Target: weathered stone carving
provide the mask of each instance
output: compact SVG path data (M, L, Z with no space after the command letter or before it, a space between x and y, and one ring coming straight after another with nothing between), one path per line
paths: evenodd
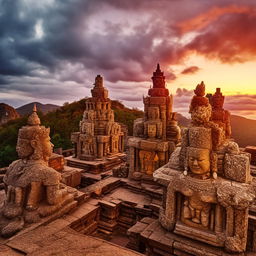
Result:
M169 96L169 92L165 85L165 78L158 63L156 71L153 74L152 81L153 79L153 88L150 88L148 92L148 96L143 98L144 106L144 118L141 118L134 121L134 126L133 133L134 137L129 139L128 144L130 149L129 158L129 177L137 179L145 174L151 178L155 169L167 163L171 152L175 149L176 144L180 141L180 128L178 127L175 115L172 111L172 96Z
M33 113L29 116L27 126L22 127L19 131L17 145L16 149L20 160L14 161L9 167L4 178L4 182L6 189L6 199L2 210L1 208L0 230L2 236L10 236L23 228L26 223L31 223L39 221L43 217L50 215L61 209L68 209L74 200L74 195L73 190L60 183L61 179L60 173L48 166L48 161L52 153L52 146L49 135L50 129L40 125L40 120L37 115L35 106Z
M114 122L114 114L111 108L111 101L108 97L108 91L104 88L103 83L103 79L99 74L95 79L94 87L91 91L92 97L87 99L85 105L85 109L82 121L80 121L80 131L72 134L71 139L75 146L75 158L83 160L89 160L102 159L105 157L122 152L124 147L124 135L121 129L120 124Z
M222 95L221 90L220 88L216 88L216 91L214 95L208 94L207 98L208 97L212 106L212 111L211 120L216 123L221 127L224 129L226 137L229 138L231 135L230 113L229 111L223 109L224 102L225 96Z
M191 101L190 110L192 121L191 126L183 130L181 147L176 149L172 155L168 164L155 171L153 175L158 182L166 187L162 206L159 219L162 226L167 229L173 232L217 247L221 247L230 252L242 252L246 250L249 207L255 199L256 184L250 174L250 157L245 153L240 152L238 145L234 142L229 140L226 131L226 127L209 120L212 116L211 107L207 98L204 97L205 91L205 85L202 83L197 86L195 91L195 95Z

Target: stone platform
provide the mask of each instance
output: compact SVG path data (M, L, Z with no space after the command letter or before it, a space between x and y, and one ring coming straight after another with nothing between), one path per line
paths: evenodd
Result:
M123 158L127 157L125 156L127 155L123 153L119 153L112 156L104 158L105 159L100 159L93 161L87 161L78 159L71 156L65 158L66 162L67 160L67 165L71 167L80 168L86 170L86 171L91 173L96 174L110 170L115 167L118 166L123 163Z
M100 255L113 256L125 255L129 256L142 255L130 250L90 236L88 236L76 231L76 224L82 220L88 221L88 217L97 216L90 213L96 213L99 207L92 204L86 204L77 209L73 212L48 224L33 226L35 227L20 233L9 239L0 239L0 255L3 256L30 255L46 256L53 255L79 255L96 256Z
M146 250L148 256L168 256L166 255L175 256L239 256L252 256L256 253L230 253L224 251L220 248L212 246L193 240L193 238L189 239L179 235L169 232L161 227L159 221L154 219L148 218L144 218L128 230L128 234L130 238L129 247L135 250L139 250L144 249L144 253Z

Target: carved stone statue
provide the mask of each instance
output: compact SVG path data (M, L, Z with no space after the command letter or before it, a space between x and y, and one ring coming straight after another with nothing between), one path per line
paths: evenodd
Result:
M212 116L212 109L207 98L205 96L205 85L202 83L197 86L195 91L195 95L192 99L190 107L192 122L190 127L183 129L181 147L177 148L171 156L169 163L154 172L153 176L159 183L165 186L164 198L159 219L162 226L168 230L175 233L207 244L216 247L222 248L230 252L234 253L245 252L247 240L248 216L249 207L255 199L256 183L252 178L250 174L250 157L245 153L240 152L238 145L234 142L229 140L225 135L225 130L223 126L209 120Z
M170 155L173 151L175 147L180 141L180 129L177 124L174 113L172 111L172 95L169 95L169 91L166 87L164 73L161 71L159 63L156 70L153 74L152 80L153 82L153 87L148 90L148 97L143 97L144 109L144 117L134 121L133 132L133 137L129 139L128 143L129 147L129 177L133 179L149 180L153 180L152 175L155 169L162 165L167 163Z
M101 159L102 161L111 154L113 156L123 152L124 138L124 134L121 130L120 124L114 121L114 112L111 108L111 101L108 97L108 91L103 84L103 78L98 74L95 79L94 87L91 91L92 97L86 99L85 105L85 109L82 120L80 122L80 131L72 134L71 139L75 147L75 155L73 160L67 160L67 163L72 162L71 166L78 166L82 164L79 160L90 161L90 162L96 159ZM85 167L89 165L92 163L84 163ZM119 144L123 146L119 147Z
M28 124L19 130L17 145L17 152L20 159L12 163L9 167L4 178L4 182L6 190L6 199L4 203L3 209L1 209L0 230L2 236L10 236L23 228L25 224L39 221L43 217L50 215L62 208L68 207L68 204L74 201L74 194L69 192L68 187L60 183L61 177L60 173L52 168L48 167L48 161L52 153L52 149L53 145L50 141L49 133L50 129L40 125L40 120L37 115L35 106L34 110L28 119Z
M210 97L210 102L212 106L212 113L211 120L216 123L221 127L224 129L226 137L228 138L231 136L231 132L230 115L229 111L223 109L224 102L225 96L222 95L220 88L216 88L216 90L215 94Z

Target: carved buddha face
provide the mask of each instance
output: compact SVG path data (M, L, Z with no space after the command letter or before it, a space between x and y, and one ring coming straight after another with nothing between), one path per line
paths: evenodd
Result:
M53 152L53 147L55 146L51 143L50 138L48 135L47 137L45 137L41 138L40 142L42 146L43 156L44 159L47 160L49 159Z
M156 136L156 125L149 124L148 127L148 137L151 138L155 138Z
M48 161L49 158L52 154L53 149L53 145L50 141L49 132L49 130L45 128L38 128L36 127L26 128L27 127L20 129L21 131L19 135L16 148L18 155L21 159L26 159L41 160Z
M197 176L207 176L210 172L210 153L208 149L189 148L188 157L188 164L191 172Z
M224 96L218 95L214 95L212 98L212 103L214 108L218 109L222 109L224 104Z

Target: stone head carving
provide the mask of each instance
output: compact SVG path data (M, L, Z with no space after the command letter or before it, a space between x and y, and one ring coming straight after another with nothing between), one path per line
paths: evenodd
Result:
M19 158L26 160L41 160L48 161L48 160L52 154L53 145L50 141L50 135L49 137L50 129L40 125L40 120L37 115L35 107L32 114L28 120L28 125L23 127L19 130L18 139L16 148Z
M210 177L210 166L211 168L210 159L210 151L207 149L202 149L190 147L188 149L188 165L192 176L202 179L205 179Z
M216 92L215 93L212 97L211 102L212 100L212 105L214 109L222 109L223 107L225 96L222 95L221 90L220 88L216 88Z
M155 138L156 137L157 129L156 125L154 124L148 124L148 137L151 138Z

